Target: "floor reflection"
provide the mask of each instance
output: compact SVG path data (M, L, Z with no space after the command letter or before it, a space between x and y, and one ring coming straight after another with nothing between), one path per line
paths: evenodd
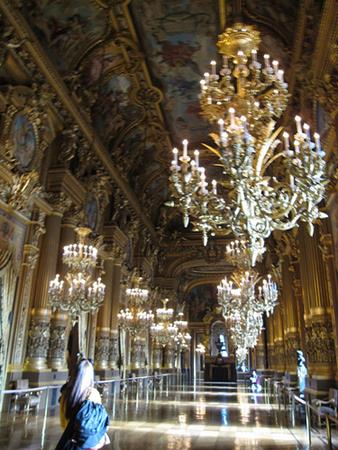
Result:
M264 393L253 393L242 386L230 385L224 386L200 385L195 387L187 386L184 391L179 387L172 386L165 389L134 389L121 393L115 389L115 395L111 392L105 395L105 404L111 415L109 433L111 440L111 449L118 450L190 450L205 449L210 450L241 449L306 449L306 437L304 428L300 427L292 430L282 426L284 413L278 410L278 406L268 401ZM48 416L46 431L43 430L43 416L21 416L5 415L0 424L0 448L13 449L54 449L60 433L58 415L56 410L53 416ZM323 442L313 435L313 448L324 448Z

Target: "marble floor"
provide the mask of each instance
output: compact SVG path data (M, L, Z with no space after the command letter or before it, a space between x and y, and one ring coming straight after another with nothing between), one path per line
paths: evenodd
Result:
M243 386L234 384L224 385L206 385L202 383L195 386L169 386L139 389L135 387L114 397L107 392L104 396L104 401L111 417L109 432L112 444L105 448L117 450L174 450L279 449L303 449L308 448L306 435L302 416L297 419L295 427L291 427L289 414L272 402L271 398L263 393L253 393ZM29 414L3 414L0 423L0 449L16 449L54 449L57 441L61 433L57 411L51 411L48 416ZM325 444L320 433L312 433L312 448L325 449Z

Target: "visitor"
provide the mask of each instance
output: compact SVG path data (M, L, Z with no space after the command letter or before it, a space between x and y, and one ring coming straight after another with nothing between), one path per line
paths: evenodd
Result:
M94 371L93 364L87 359L82 359L78 364L75 371L71 375L69 380L63 388L60 400L60 417L61 425L64 431L55 449L58 450L99 449L111 442L106 432L109 421L107 412L101 402L101 398L99 393L94 387Z

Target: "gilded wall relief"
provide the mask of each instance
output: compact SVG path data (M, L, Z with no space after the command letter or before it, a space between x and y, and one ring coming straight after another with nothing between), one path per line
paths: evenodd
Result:
M185 138L192 138L196 141L205 141L208 134L208 126L199 116L199 105L198 96L200 87L199 82L204 72L208 70L210 61L216 57L216 42L218 31L218 13L217 1L213 0L198 1L194 0L175 1L155 0L136 0L131 3L131 12L143 46L146 50L150 68L153 78L164 93L163 107L170 130L173 142L178 144Z
M11 252L12 258L12 262L16 272L18 272L20 268L20 263L22 259L24 239L25 237L26 227L23 223L18 220L13 216L0 209L0 249Z
M132 103L131 99L134 87L132 77L122 75L114 75L104 83L100 90L97 101L92 108L92 117L95 128L102 139L109 147L112 147L119 134L131 124L140 117L141 108Z

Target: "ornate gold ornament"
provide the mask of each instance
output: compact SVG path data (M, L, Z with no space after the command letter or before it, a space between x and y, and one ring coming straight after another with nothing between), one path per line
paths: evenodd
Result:
M10 169L16 168L21 172L27 172L33 170L39 170L43 155L47 146L42 132L46 115L44 108L44 104L40 102L39 94L24 86L18 86L16 87L9 87L6 100L7 106L4 116L4 121L2 125L2 149L0 152L2 162Z
M195 151L193 161L188 154L188 142L183 140L183 155L179 156L177 148L173 149L174 156L171 167L170 186L173 204L182 210L185 227L191 218L195 231L202 232L205 245L209 234L226 234L233 232L236 236L248 238L252 266L265 251L265 240L275 230L286 230L296 227L299 221L307 222L310 235L313 235L313 221L327 216L317 208L325 194L325 154L321 148L319 135L315 133L312 139L309 124L303 124L299 116L295 116L296 126L292 150L288 133L284 132L280 139L281 128L275 129L276 122L287 106L288 93L283 71L279 69L278 61L270 61L270 55L264 55L264 67L259 61L256 48L260 40L258 35L252 27L237 24L228 30L220 37L219 45L223 54L223 66L218 76L216 69L216 61L211 61L211 73L205 73L201 85L200 99L202 114L212 124L218 123L219 132L211 134L217 148L205 145L207 149L217 156L223 172L222 180L218 184L214 179L209 189L204 168L199 166L199 151Z

